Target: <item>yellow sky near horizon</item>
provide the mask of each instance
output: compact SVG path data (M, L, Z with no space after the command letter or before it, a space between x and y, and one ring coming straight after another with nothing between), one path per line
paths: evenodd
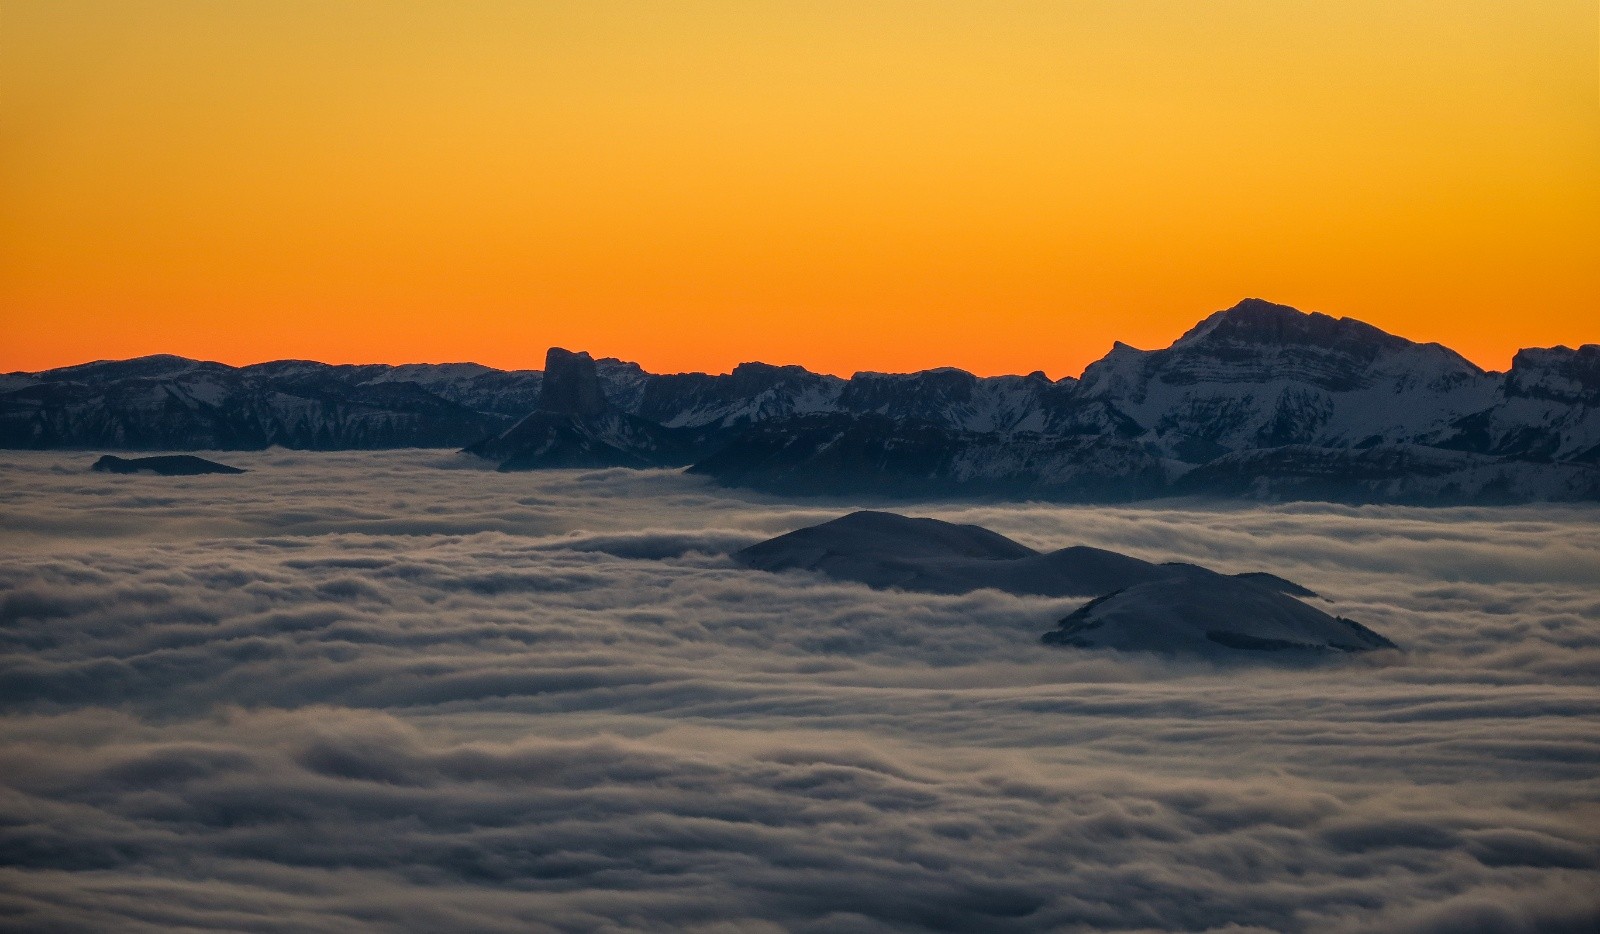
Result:
M1443 341L1487 368L1504 368L1516 347L1600 341L1600 27L1594 2L1407 0L1144 2L387 2L3 2L0 15L0 371L166 351L236 363L291 356L341 362L467 361L535 368L551 343L636 360L653 371L722 370L753 358L838 373L954 365L978 372L1075 374L1117 340L1162 347L1203 316L1249 295L1364 320L1414 339Z

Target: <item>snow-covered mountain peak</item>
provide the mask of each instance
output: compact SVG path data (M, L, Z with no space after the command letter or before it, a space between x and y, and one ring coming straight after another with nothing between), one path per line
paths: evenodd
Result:
M1086 367L1077 384L1079 394L1086 399L1104 396L1126 397L1139 391L1146 377L1145 370L1152 354L1157 352L1143 350L1117 340L1108 353Z
M1077 423L1100 429L1135 426L1180 461L1205 461L1229 451L1290 444L1316 444L1347 448L1445 432L1454 421L1491 405L1500 380L1441 345L1416 343L1356 320L1312 313L1257 299L1248 299L1201 322L1165 350L1143 351L1121 344L1086 370L1076 395L1082 414Z

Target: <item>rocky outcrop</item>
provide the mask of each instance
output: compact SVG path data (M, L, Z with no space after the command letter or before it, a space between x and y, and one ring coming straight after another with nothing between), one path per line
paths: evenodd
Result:
M548 468L650 467L686 464L693 451L680 433L611 406L599 381L595 362L589 354L551 347L547 355L541 395L536 409L505 431L466 448L467 452L499 461L499 468L506 471Z

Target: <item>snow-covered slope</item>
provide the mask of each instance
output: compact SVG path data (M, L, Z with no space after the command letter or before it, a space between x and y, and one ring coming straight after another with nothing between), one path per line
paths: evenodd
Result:
M499 370L473 363L450 363L446 364L413 364L370 368L374 371L364 381L368 383L408 382L451 402L476 411L501 415L519 416L536 405L542 382L542 372L534 370Z
M1056 646L1224 656L1312 657L1397 647L1390 640L1351 620L1333 616L1290 596L1254 581L1190 567L1183 572L1109 593L1079 608L1042 637L1043 643Z

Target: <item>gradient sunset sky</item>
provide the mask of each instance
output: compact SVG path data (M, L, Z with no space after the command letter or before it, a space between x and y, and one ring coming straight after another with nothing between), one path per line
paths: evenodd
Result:
M753 358L837 373L956 365L978 373L1076 374L1117 340L1162 347L1202 316L1248 295L1361 319L1414 339L1443 341L1487 368L1504 369L1516 347L1600 341L1600 25L1594 0L1258 0L1054 2L470 2L94 2L3 0L0 28L0 371L164 352L241 363L294 356L336 362L477 361L501 367L538 367L551 343L636 360L652 371L723 370Z

